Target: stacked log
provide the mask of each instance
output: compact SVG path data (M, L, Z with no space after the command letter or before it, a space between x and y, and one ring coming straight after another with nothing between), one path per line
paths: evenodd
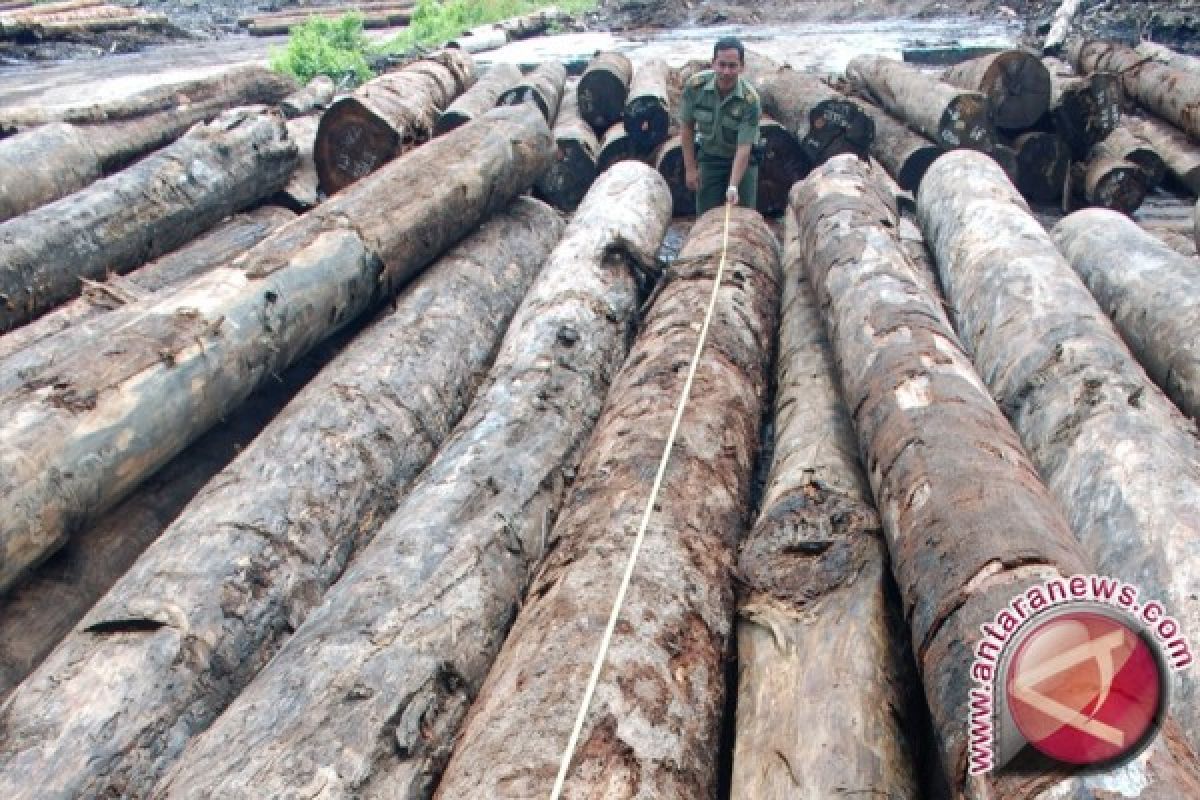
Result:
M815 166L840 153L851 153L866 159L875 136L874 120L862 109L860 103L833 89L815 76L784 67L757 76L755 84L760 93L765 113L784 124L796 136L807 159ZM786 189L782 204L786 205Z
M902 63L884 57L860 56L851 60L846 69L846 76L888 111L945 148L969 148L989 152L994 148L994 133L988 117L986 98L978 92L962 90L940 82Z
M871 145L871 155L880 162L901 188L907 191L915 191L928 167L943 151L929 139L914 132L886 112L868 103L864 103L859 107L871 118L876 134Z
M298 158L296 166L287 183L275 197L275 201L297 213L302 213L314 207L320 202L321 196L320 186L314 156L315 143L320 120L318 115L311 115L288 120L287 125L288 136L295 142L298 150Z
M596 53L579 80L578 91L580 113L584 120L590 124L597 135L601 135L617 122L621 120L633 74L633 66L627 57L615 51Z
M806 156L802 145L788 128L771 118L764 116L760 122L760 141L765 145L759 167L759 178L757 200L757 210L764 215L780 215L786 210L788 194L794 184L804 178L811 170L811 163Z
M1106 72L1097 72L1081 77L1072 77L1066 74L1067 65L1047 59L1052 85L1050 113L1054 128L1070 147L1075 158L1083 159L1094 145L1106 138L1121 121L1123 96L1117 75Z
M1165 46L1149 41L1142 41L1135 46L1134 50L1140 57L1152 60L1174 69L1194 74L1200 74L1200 59L1176 52Z
M950 68L944 73L943 80L952 85L981 93L987 100L991 121L998 128L1013 131L1022 131L1029 128L1045 114L1051 103L1052 85L1048 69L1035 55L1019 50L1008 50L960 63Z
M1200 451L1193 427L1146 376L1091 295L993 163L958 152L938 160L927 175L917 199L921 223L936 254L943 285L962 334L992 392L1021 435L1027 451L1066 512L1073 529L1101 572L1137 585L1143 595L1161 601L1184 630L1200 630L1200 574L1188 566L1200 559ZM1200 710L1193 673L1183 672L1179 699L1171 704L1194 750L1200 740Z
M601 141L600 151L597 163L597 171L602 173L614 164L626 160L639 160L642 156L635 148L631 138L627 134L623 123L618 122L609 128Z
M357 13L361 14L382 11L403 11L415 6L415 0L371 0L367 2L358 2L340 7L334 6L313 6L308 4L284 10L240 17L237 22L239 27L249 28L257 24L264 24L276 20L297 17L340 17L347 13Z
M776 373L775 448L758 521L742 541L738 559L738 696L731 796L765 800L862 794L884 797L911 797L917 794L911 733L916 723L906 715L914 688L902 620L889 595L886 547L867 483L859 465L853 426L841 398L829 345L805 270L805 244L796 218L804 213L798 201L791 206L785 220L784 281Z
M1124 120L1125 125L1137 136L1150 144L1158 155L1163 159L1171 175L1190 193L1200 195L1200 147L1185 134L1172 126L1151 117L1141 117L1127 116Z
M209 124L199 126L173 144L125 170L59 200L0 224L0 239L6 242L0 257L0 330L12 329L80 293L82 279L101 280L110 272L122 273L180 245L229 215L283 188L297 160L296 144L289 139L281 116L252 107L226 112Z
M205 729L263 666L341 574L353 553L368 544L380 524L394 511L400 494L431 458L463 412L523 294L561 230L556 213L534 200L523 200L482 227L433 268L310 383L279 417L197 498L33 674L10 696L0 713L6 735L0 743L0 786L6 798L29 798L46 795L146 797L191 736ZM471 129L497 128L497 117L468 125L444 141L467 143ZM390 167L362 184L389 186ZM346 247L326 236L321 248L326 254ZM441 160L436 164L443 177L452 161ZM511 146L503 130L495 143ZM524 118L545 124L532 112Z
M732 622L731 551L745 515L776 315L778 245L756 211L733 208L730 212L728 281L723 287L670 465L667 469L608 656L565 781L563 797L715 797L716 753L724 695L724 662ZM707 305L720 255L725 208L702 216L665 277L628 360L615 381L584 456L574 490L547 541L548 557L532 584L512 630L475 701L435 798L500 798L547 797L576 716L600 638L663 449L697 339L697 311Z
M320 110L324 110L332 102L336 88L334 82L327 75L317 75L305 87L286 96L279 104L281 110L286 118L291 119L308 115Z
M549 125L553 126L565 91L566 70L560 61L547 61L539 65L534 71L515 86L501 93L497 100L498 105L518 105L524 103L533 103L543 115Z
M74 520L102 512L236 405L259 384L397 288L491 212L531 186L553 157L551 133L533 109L497 109L388 167L357 190L331 200L276 232L227 268L214 270L160 301L130 306L139 315L99 352L84 352L57 367L52 375L7 400L0 421L0 505L15 510L0 521L0 589L60 545Z
M640 154L648 154L668 138L671 112L668 94L671 72L665 61L658 59L650 59L638 65L634 73L622 114L624 129L634 150Z
M1137 165L1145 176L1148 190L1157 187L1164 179L1167 169L1165 161L1150 143L1136 136L1127 125L1119 125L1104 141L1104 145L1107 150L1121 159Z
M434 136L441 135L463 124L482 115L497 105L500 96L520 83L524 79L517 66L504 62L494 64L465 92L459 96L443 111L439 115L434 127Z
M1194 260L1180 255L1125 216L1105 210L1091 209L1073 213L1056 224L1050 235L1100 305L1114 321L1123 338L1148 373L1180 410L1194 419L1200 419L1200 345L1194 333L1200 329L1200 273Z
M538 196L561 211L574 211L587 193L597 175L597 161L600 145L590 127L579 116L576 92L572 89L567 91L559 108L553 133L556 141L556 158L553 164L535 183L535 190Z
M431 138L438 114L473 83L475 66L469 54L449 48L412 63L398 71L385 74L366 83L349 96L335 102L322 116L314 148L314 157L322 191L330 196Z
M394 513L282 650L205 734L197 738L155 792L158 797L252 798L284 795L298 787L325 781L323 791L340 795L428 797L444 765L471 700L477 694L546 546L547 521L556 516L568 475L574 474L610 382L624 358L639 300L634 269L654 269L654 256L670 219L669 198L661 178L643 164L626 164L609 171L595 184L512 321L487 380L465 417Z
M1053 203L1062 197L1070 165L1070 151L1064 140L1056 133L1037 131L1029 131L1017 137L1014 144L1017 158L1017 187L1026 198L1034 202Z
M166 15L146 13L137 9L110 3L88 3L76 6L70 3L59 4L59 10L47 10L34 6L8 13L0 13L0 39L24 39L49 40L70 38L109 31L133 28L160 28L169 24Z
M673 214L677 216L693 215L696 211L696 193L687 187L681 137L677 134L662 144L652 157L652 162L659 173L666 181L671 193Z
M1076 165L1072 181L1078 198L1083 204L1131 213L1139 208L1145 198L1149 185L1145 172L1136 164L1125 159L1121 151L1106 139L1093 146L1086 163Z
M360 3L351 8L300 8L242 18L238 22L250 34L256 36L286 35L294 28L317 18L334 21L350 11L357 14L364 29L382 29L406 25L411 20L414 3L403 0L397 2Z

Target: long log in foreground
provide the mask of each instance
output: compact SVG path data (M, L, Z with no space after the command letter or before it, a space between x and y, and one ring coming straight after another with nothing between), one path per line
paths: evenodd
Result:
M564 797L710 797L716 795L716 754L724 695L724 661L732 624L731 552L746 512L776 313L778 253L772 235L755 211L731 210L728 271L689 402L611 648L566 781ZM568 738L635 531L641 518L698 335L698 310L706 307L720 253L725 208L702 216L666 276L624 368L620 371L584 456L575 488L549 538L547 561L534 580L512 630L469 715L436 797L490 800L547 796Z
M556 140L556 160L534 185L537 195L561 211L574 211L587 193L597 175L597 162L600 146L591 128L579 116L576 93L572 88L566 94L560 106L553 132Z
M1054 242L993 164L964 153L941 158L927 175L918 199L921 223L938 258L942 281L964 338L992 392L1021 435L1024 446L1068 516L1077 537L1101 571L1138 586L1143 596L1163 603L1185 631L1200 630L1200 572L1191 567L1200 560L1200 452L1194 428L1147 377L1088 290L1055 247ZM1194 671L1182 673L1181 687L1171 705L1194 749L1200 740L1200 708Z
M512 321L491 372L463 420L389 520L282 651L210 729L195 741L156 793L161 797L189 798L282 796L295 787L323 783L326 795L427 797L441 772L472 698L477 694L547 544L546 527L557 514L567 475L573 475L611 380L624 358L639 298L634 269L654 268L654 257L670 218L669 196L662 179L644 164L625 164L610 170L595 184Z
M459 96L443 111L439 115L434 127L434 135L441 135L484 114L496 105L499 98L503 93L520 83L522 79L521 71L514 65L503 62L494 64L469 89Z
M838 154L852 153L866 159L875 136L874 121L863 110L860 103L835 90L815 76L785 66L758 76L755 85L759 89L765 113L780 122L795 135L808 161L815 166ZM780 210L785 204L789 185L785 190Z
M287 136L282 118L276 113L251 108L231 111L193 130L173 144L125 170L66 197L0 224L0 240L6 244L0 254L0 330L7 330L30 320L81 292L81 279L101 280L110 272L123 273L184 243L229 215L274 192L285 184L297 159L296 145Z
M990 117L996 127L1008 130L1023 130L1037 122L1048 109L1051 101L1052 87L1049 71L1038 57L1020 50L1008 50L970 60L948 68L942 79L952 85L979 92L987 98Z
M402 491L427 463L463 412L522 296L561 229L554 212L536 201L522 201L487 223L417 281L396 306L357 337L185 511L0 710L0 783L5 797L148 797L160 773L179 755L189 737L204 730L273 655L284 637L298 626L395 507Z
M533 103L543 115L550 126L554 125L562 98L565 92L566 70L560 61L545 61L515 86L501 93L497 100L497 105L518 105L524 103Z
M671 70L663 59L650 59L638 65L633 75L622 116L624 128L636 152L647 155L668 138L671 112L668 89L671 77Z
M367 82L351 95L335 102L322 116L314 148L314 156L322 192L332 195L432 137L437 116L474 81L475 63L469 54L455 49L446 49Z
M914 132L887 112L864 102L860 107L873 120L875 135L869 153L880 162L900 187L907 191L915 191L928 167L944 151L928 138Z
M1151 117L1140 117L1128 116L1123 119L1125 125L1137 136L1148 142L1163 159L1171 175L1188 191L1196 195L1200 195L1200 145L1193 141L1185 134L1169 124Z
M846 69L846 77L874 98L890 113L898 117L946 149L967 148L990 152L994 145L994 132L988 118L986 98L978 92L963 90L938 81L902 63L888 58L872 56L858 56L850 61Z
M589 63L578 84L578 91L580 114L599 136L621 119L633 74L633 67L628 58L619 52L608 51L596 54Z
M1124 215L1098 209L1075 212L1062 220L1050 231L1055 242L1100 305L1114 321L1122 337L1153 379L1185 414L1200 420L1200 343L1195 336L1200 327L1200 272L1194 259L1180 255Z
M533 109L496 109L481 119L439 139L342 198L331 200L281 229L226 268L217 269L158 302L131 305L138 318L120 330L103 352L85 352L57 367L49 378L0 404L0 506L15 510L0 520L0 588L59 546L76 518L101 512L230 410L264 380L394 290L511 197L529 188L552 158L552 140L543 120Z
M792 206L785 221L784 277L775 405L775 448L758 522L743 539L738 558L738 697L731 797L765 800L846 796L913 797L916 793L911 719L906 716L915 689L902 621L887 592L888 568L880 521L858 462L854 430L839 391L829 343L805 273L805 244L795 219L802 209Z

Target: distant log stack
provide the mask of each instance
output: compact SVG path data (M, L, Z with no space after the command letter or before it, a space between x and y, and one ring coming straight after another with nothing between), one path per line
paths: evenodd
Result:
M662 144L654 154L652 160L655 167L664 178L671 191L673 214L677 216L687 216L696 214L696 193L686 186L685 168L683 159L681 137L676 134Z
M101 280L111 272L123 273L184 243L229 215L273 194L287 182L298 156L279 113L250 108L227 112L209 124L198 127L173 144L129 168L76 193L0 224L0 239L6 243L0 254L0 330L6 330L29 321L82 291L82 280Z
M1107 139L1093 146L1087 162L1073 166L1072 182L1075 188L1075 197L1081 204L1132 213L1140 207L1148 190L1148 182L1145 174L1138 165L1126 160L1118 149L1109 145Z
M457 98L439 115L434 128L434 135L441 135L485 113L497 105L500 96L520 83L524 79L518 67L505 62L492 65L475 84Z
M795 135L810 164L815 166L838 154L851 153L866 159L875 136L874 121L861 107L858 102L833 89L817 77L786 67L757 76L756 85L760 92L765 112L780 122ZM786 191L780 209L786 205Z
M1023 131L1038 121L1050 107L1052 90L1051 79L1047 68L1035 55L1019 50L1009 50L968 61L949 68L942 79L952 85L981 93L986 97L992 123L998 128L1013 131Z
M549 169L535 182L535 193L559 210L574 211L587 193L597 175L597 162L600 146L591 128L579 116L576 93L573 89L568 91L559 107L557 119L553 131L556 143L556 159Z
M331 195L374 171L384 164L431 138L438 114L474 82L475 65L470 55L450 48L413 63L398 71L385 74L366 83L349 96L334 103L322 116L314 148L314 157L322 191Z
M1187 72L1147 60L1125 45L1114 42L1079 39L1069 43L1068 51L1072 65L1082 73L1106 71L1118 74L1127 94L1155 113L1200 140L1200 75Z
M547 61L539 65L534 71L515 86L502 93L497 100L497 104L510 106L525 103L533 103L543 115L549 125L553 127L565 89L566 69L559 61Z
M1067 64L1047 58L1052 84L1050 115L1056 130L1070 148L1075 159L1085 158L1092 146L1106 138L1121 121L1123 96L1117 76L1107 72L1096 72L1079 78L1064 74Z
M860 56L851 60L846 69L847 77L881 104L885 110L901 119L946 149L967 148L989 152L994 148L995 136L988 115L986 98L978 92L962 90L940 82L900 62L881 57Z
M1135 135L1148 142L1163 159L1172 177L1189 192L1195 195L1200 195L1200 145L1193 141L1185 134L1169 124L1151 117L1126 116L1124 122Z
M380 29L405 25L410 22L415 3L410 0L397 0L393 2L365 2L342 8L301 7L240 18L237 23L250 34L256 36L287 35L292 29L314 19L336 20L351 10L359 16L364 29Z
M943 151L929 139L914 132L887 112L868 103L863 103L860 107L872 120L875 130L875 137L871 147L871 155L879 161L901 188L907 191L915 191L926 170Z
M1125 216L1096 208L1072 213L1054 226L1050 235L1100 305L1114 321L1123 338L1148 373L1181 411L1200 421L1200 341L1195 334L1200 330L1200 265L1168 247Z
M290 94L278 103L285 117L290 119L307 115L326 108L332 102L335 92L335 85L331 78L324 75L317 75L305 87Z
M759 170L757 208L764 215L778 215L783 213L787 207L789 193L793 185L804 178L810 172L811 164L800 143L789 129L772 118L764 116L760 123L760 141L765 144Z
M589 63L578 84L578 91L580 114L599 136L603 135L612 125L621 120L633 75L633 67L628 58L619 52L609 51L597 54Z
M671 72L665 61L658 59L649 59L638 66L635 70L622 116L625 131L634 150L640 154L648 154L667 139L671 112L669 105L668 94Z
M778 300L778 245L756 211L734 207L730 213L728 282L723 284L690 399L624 607L565 783L564 798L705 798L717 796L717 752L725 694L726 656L733 619L732 550L746 513ZM572 495L548 539L548 557L532 583L509 636L476 699L435 797L447 800L513 800L548 796L576 714L633 535L649 499L647 480L658 466L697 337L696 311L706 306L722 250L723 209L700 218L657 292L629 358L615 380L580 467Z
M1025 197L1034 202L1047 203L1057 202L1063 194L1070 165L1070 150L1060 135L1052 132L1031 131L1019 135L1015 141L1017 164L1017 186Z
M66 39L109 31L133 28L162 28L168 24L167 15L154 14L112 3L82 2L65 2L31 6L24 8L0 13L0 39L31 38L41 40Z

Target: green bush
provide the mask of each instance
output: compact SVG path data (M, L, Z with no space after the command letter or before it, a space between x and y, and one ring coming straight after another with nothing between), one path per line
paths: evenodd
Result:
M418 0L408 27L381 47L382 52L407 52L419 47L436 47L458 36L470 28L528 13L543 8L554 6L570 13L579 13L596 7L596 0L562 0L555 2L532 0Z
M272 50L270 61L273 70L291 75L304 84L317 75L326 75L338 82L349 76L358 84L374 77L366 58L369 43L363 32L363 20L360 14L351 12L337 19L312 18L291 29L286 48Z

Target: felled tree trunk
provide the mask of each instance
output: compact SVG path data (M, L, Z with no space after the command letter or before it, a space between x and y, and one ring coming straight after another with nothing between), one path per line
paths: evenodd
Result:
M506 45L509 41L509 34L504 30L493 25L485 25L472 29L448 42L446 46L458 48L473 54L500 48Z
M1172 68L1144 58L1125 45L1115 42L1080 39L1070 42L1068 50L1072 65L1082 73L1106 71L1118 74L1127 94L1144 106L1196 138L1200 138L1200 75Z
M1134 47L1134 51L1142 58L1147 58L1174 69L1194 74L1200 74L1200 59L1177 52L1163 45L1148 41L1141 41Z
M298 156L296 165L287 183L275 197L276 201L297 213L308 211L319 203L321 194L314 156L315 142L321 117L315 115L293 118L287 122L288 136L297 144Z
M671 112L668 95L671 71L663 59L649 59L636 67L630 86L622 117L624 128L634 149L641 154L647 154L667 139Z
M805 155L801 144L786 127L770 117L763 117L760 123L760 141L766 142L760 167L757 200L757 210L766 215L780 215L786 210L788 194L793 185L804 178L811 169L811 163Z
M1083 4L1083 0L1064 0L1055 12L1051 26L1043 43L1043 52L1055 52L1060 51L1066 39L1072 22Z
M840 395L829 344L805 274L805 248L795 217L803 210L794 205L786 216L783 289L775 406L775 447L758 522L742 540L738 561L738 697L731 797L764 800L847 796L911 797L917 794L911 733L916 724L906 716L915 688L901 615L886 588L888 568L880 521L858 461L853 427Z
M875 136L871 146L871 155L879 161L902 189L915 192L928 166L944 151L930 140L914 132L886 112L872 105L864 103L860 107L872 119L875 129Z
M602 173L614 164L624 160L639 160L640 157L625 130L623 123L617 122L605 134L601 142L601 146L597 164L597 170Z
M981 93L987 98L991 121L996 127L1008 130L1019 131L1029 128L1045 114L1051 102L1052 86L1049 72L1040 59L1030 53L1019 50L1008 50L970 60L951 67L944 73L943 80L952 85Z
M565 784L564 797L712 797L716 791L716 756L724 694L724 663L732 621L731 550L748 508L748 494L776 316L778 253L772 235L755 211L731 210L728 273L679 434L607 660ZM616 380L584 456L573 493L549 538L547 562L536 576L512 630L476 700L436 795L444 799L547 797L568 738L634 534L645 506L697 338L698 311L706 308L720 254L724 208L701 218L666 276L628 360Z
M656 168L666 181L671 193L673 214L677 216L686 216L696 214L696 196L694 191L687 188L680 135L676 135L664 142L654 154L653 161Z
M464 419L397 509L313 614L260 675L203 736L197 739L156 793L161 797L253 798L286 794L295 787L322 783L326 795L428 797L448 757L460 725L506 635L513 613L546 546L546 525L557 513L567 474L573 474L609 384L625 356L639 297L632 269L654 268L654 256L670 218L669 197L662 179L643 164L625 164L601 177L544 267L509 328L489 377ZM332 764L338 765L336 778L326 777Z
M84 352L0 405L0 505L15 510L0 521L0 588L58 547L75 519L103 511L230 410L259 384L406 281L491 212L528 187L548 165L552 152L550 133L536 111L497 109L385 172L340 200L331 200L276 232L228 268L215 270L165 298L130 308L141 313L99 352Z
M560 106L554 130L556 145L556 160L534 185L537 195L561 211L574 211L587 193L597 175L597 160L600 146L590 127L579 116L575 90L569 90Z
M1113 319L1122 337L1153 379L1185 414L1200 420L1200 345L1194 333L1200 329L1200 273L1194 260L1178 254L1127 217L1103 210L1087 210L1073 213L1056 224L1051 233L1058 248L1081 277L1101 307Z
M1067 514L1077 536L1101 572L1129 582L1167 607L1185 631L1200 629L1200 573L1190 567L1200 556L1200 452L1193 428L1146 376L1087 289L1056 249L1053 241L991 164L964 153L939 160L930 171L918 199L921 222L937 256L943 285L981 374L1021 435L1024 446ZM1184 672L1173 709L1195 750L1200 716L1194 673Z
M484 75L469 89L457 98L439 115L434 128L434 135L441 135L484 114L497 105L498 97L522 81L522 75L517 66L502 62L492 65Z
M1167 174L1165 161L1150 143L1134 135L1127 126L1119 125L1104 141L1105 149L1116 156L1138 166L1142 171L1146 179L1147 188L1151 189L1158 186Z
M1122 92L1117 76L1107 72L1096 72L1083 77L1072 77L1066 73L1067 65L1056 60L1046 59L1052 82L1050 113L1054 128L1069 146L1075 158L1083 160L1094 145L1106 138L1117 127L1122 117Z
M580 113L584 120L590 124L597 135L601 135L621 119L633 74L633 67L628 58L619 52L609 51L596 54L589 63L578 84L578 92Z
M1119 151L1110 145L1107 139L1093 146L1086 164L1075 165L1076 175L1073 181L1077 197L1081 204L1117 210L1126 213L1131 213L1140 207L1148 190L1148 182L1145 174L1138 165L1124 159Z
M316 17L334 20L341 14L337 12L320 14L314 13L283 16L265 15L261 18L250 21L245 27L248 33L255 36L265 36L286 35L290 33L291 29ZM411 20L412 6L391 7L365 11L359 14L364 29L381 29L405 25Z
M212 122L192 131L172 145L125 170L62 199L0 224L0 239L6 243L0 254L0 331L25 323L79 293L82 279L99 280L111 272L123 273L182 244L227 216L283 187L296 162L296 145L288 139L282 117L256 109L241 109L225 113Z
M817 77L786 67L759 75L755 85L759 89L765 112L793 132L810 164L817 165L840 153L852 153L866 159L875 135L874 121L856 101L831 88ZM782 202L786 206L786 188Z
M510 18L494 23L497 27L507 32L514 39L522 39L537 35L546 31L553 23L569 19L569 14L552 6L547 8Z
M421 278L397 302L397 310L381 317L324 370L168 529L0 710L6 737L0 744L0 784L6 797L30 798L48 793L76 797L149 797L159 775L177 758L189 737L204 730L263 666L342 573L352 553L368 543L405 488L430 459L463 411L520 299L559 232L553 212L537 201L523 201L478 231Z
M326 108L332 102L335 92L335 84L327 75L317 75L305 87L290 94L280 102L280 108L286 117L290 119L304 116Z
M888 112L898 117L945 148L969 148L990 152L994 145L994 132L988 119L986 98L978 92L965 91L940 82L900 62L883 57L860 56L851 60L846 69L847 77L877 100Z
M448 49L367 82L351 95L334 103L322 116L314 148L314 157L322 191L331 195L374 171L384 164L431 138L437 116L474 81L475 65L470 55L454 49Z
M540 65L528 76L515 86L502 93L497 100L498 105L518 105L524 103L533 103L543 115L549 125L554 126L560 104L565 90L566 72L565 67L558 61L546 61Z
M1066 144L1058 134L1038 131L1031 131L1018 136L1015 142L1017 161L1017 186L1025 197L1034 202L1047 203L1057 202L1062 196L1070 163L1070 152Z
M1172 126L1151 117L1138 117L1126 116L1124 120L1125 125L1137 136L1148 142L1163 159L1170 173L1185 189L1193 194L1200 194L1200 147L1185 134Z

